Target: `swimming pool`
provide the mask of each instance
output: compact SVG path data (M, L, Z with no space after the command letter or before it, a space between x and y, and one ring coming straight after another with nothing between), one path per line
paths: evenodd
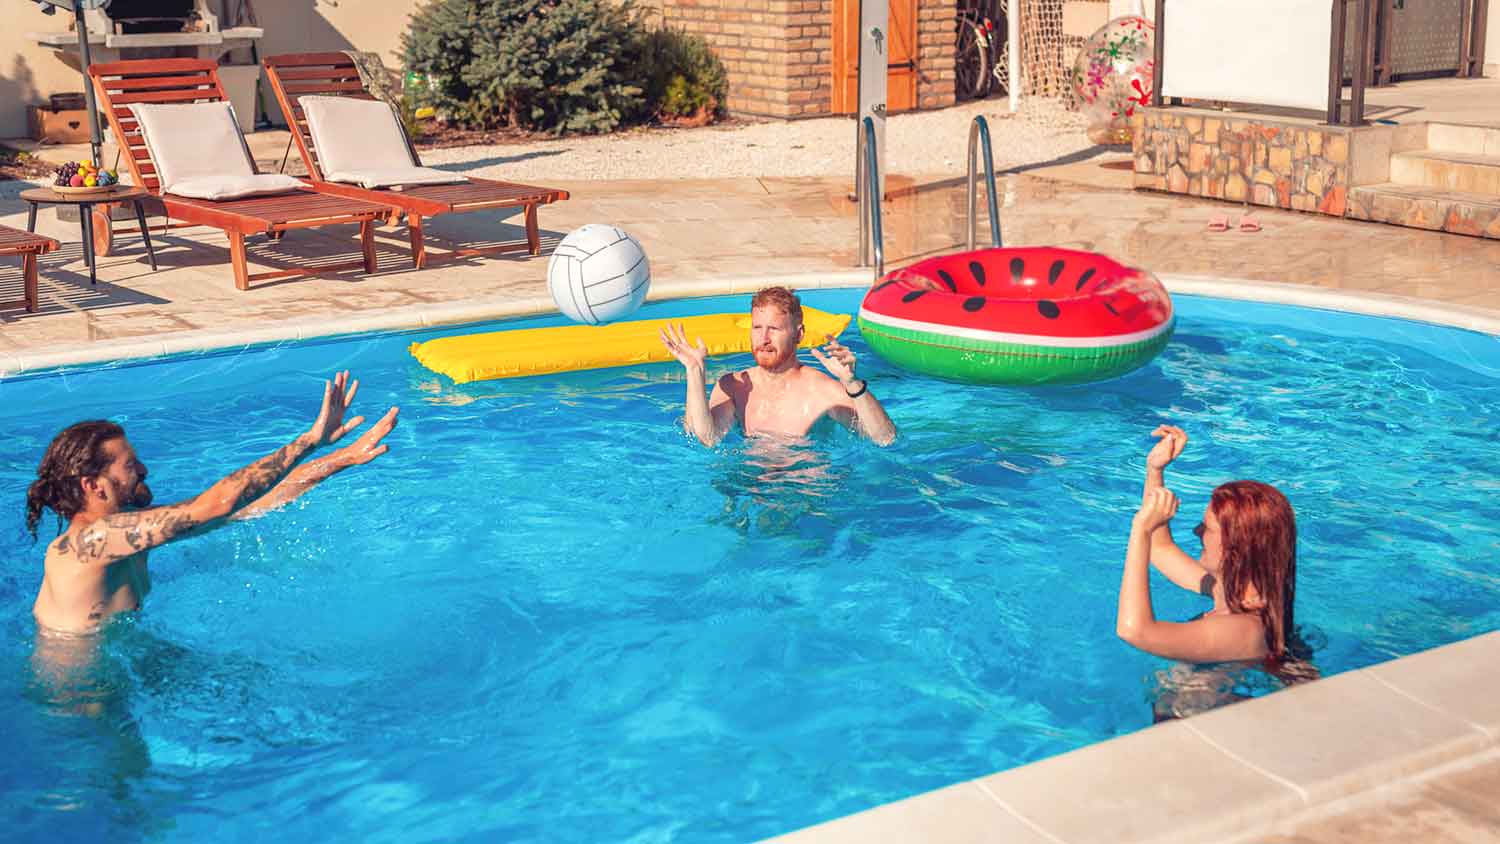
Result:
M26 378L0 384L6 427L0 481L15 505L0 515L0 723L6 724L1 822L13 840L371 840L743 841L774 834L1136 730L1151 723L1150 695L1167 663L1135 652L1113 638L1115 591L1151 426L1181 423L1195 439L1168 477L1185 499L1181 541L1217 482L1248 475L1282 485L1298 510L1301 533L1297 618L1319 644L1317 665L1329 674L1500 628L1500 528L1494 432L1500 429L1500 351L1494 338L1393 320L1179 296L1177 336L1153 365L1104 385L1028 390L975 390L890 371L850 339L903 437L882 451L832 430L803 445L701 449L672 426L683 405L677 364L455 387L415 365L405 345L450 331L383 335ZM112 631L101 681L106 717L72 717L47 704L28 674L39 550L23 539L20 494L55 430L80 418L107 415L126 425L162 502L184 497L291 438L316 412L316 379L348 366L364 381L356 409L371 416L393 402L404 408L387 457L333 479L284 512L154 553L147 612ZM643 317L743 309L746 297L649 305ZM1207 602L1156 584L1157 613L1182 619ZM860 291L821 291L803 297L812 307L853 312Z

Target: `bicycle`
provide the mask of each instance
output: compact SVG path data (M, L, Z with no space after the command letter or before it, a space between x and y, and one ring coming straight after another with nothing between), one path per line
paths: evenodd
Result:
M983 98L996 86L1003 91L1008 89L1009 46L1005 26L1007 0L991 3L984 0L961 0L959 10L956 14L957 36L955 59L955 84L957 97L961 100ZM995 11L997 15L991 16L988 11Z

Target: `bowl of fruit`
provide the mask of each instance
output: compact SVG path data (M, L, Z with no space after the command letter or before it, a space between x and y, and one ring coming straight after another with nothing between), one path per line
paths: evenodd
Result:
M108 193L117 189L118 177L115 171L101 169L90 161L67 162L54 170L55 179L51 187L57 193L67 195L95 195Z

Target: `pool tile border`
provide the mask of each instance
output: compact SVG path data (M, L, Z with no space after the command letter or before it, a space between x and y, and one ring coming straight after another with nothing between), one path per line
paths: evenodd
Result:
M1184 274L1161 274L1161 279L1170 292L1211 297L1315 308L1372 316L1406 319L1500 336L1500 311L1474 306L1444 303L1413 297L1362 291L1344 291L1298 284Z
M286 320L267 327L184 331L171 333L159 340L128 339L96 342L74 348L41 352L0 352L0 378L64 367L274 344L367 332L421 329L554 313L556 309L549 296L496 295L452 303L406 306L335 318L315 317ZM1161 279L1170 292L1258 302L1294 305L1368 315L1401 318L1500 336L1500 312L1480 307L1446 304L1395 295L1330 290L1306 285L1183 274L1161 274ZM870 270L861 269L832 273L764 276L714 277L660 283L654 287L650 301L749 293L774 283L797 289L868 287L872 279Z

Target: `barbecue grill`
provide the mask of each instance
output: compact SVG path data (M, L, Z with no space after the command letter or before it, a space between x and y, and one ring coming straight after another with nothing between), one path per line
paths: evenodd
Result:
M219 18L210 7L210 0L84 0L80 11L92 63L107 63L128 59L195 57L216 62L232 50L250 47L265 34L263 28L256 26L221 27ZM221 67L221 79L246 132L254 128L256 85L260 74L258 65L232 65ZM71 67L81 71L79 36L76 27L71 31L28 33L28 37L56 51L60 59ZM45 0L50 4L68 8L73 4L64 0Z

